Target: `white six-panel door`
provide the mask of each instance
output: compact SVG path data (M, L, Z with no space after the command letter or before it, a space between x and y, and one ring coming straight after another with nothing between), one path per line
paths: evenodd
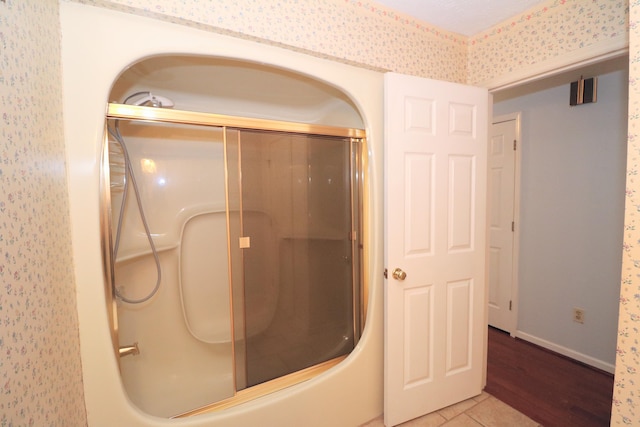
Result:
M488 324L508 332L513 332L512 288L514 269L515 200L516 136L516 118L509 120L503 120L493 123L490 130L489 151L489 185L491 189L491 196L489 202L489 241Z
M486 89L390 73L385 78L385 265L389 272L385 285L385 350L384 423L392 426L471 397L481 392L485 368L485 341L487 324L485 283L486 261L486 232L488 97Z

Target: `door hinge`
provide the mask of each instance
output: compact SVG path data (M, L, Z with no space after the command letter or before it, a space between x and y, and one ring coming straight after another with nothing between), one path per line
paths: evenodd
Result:
M513 142L513 150L516 151L517 147L517 140L514 139Z
M509 304L509 311L512 311L512 302L510 299Z
M516 222L512 221L512 228L511 226L512 232L515 232L515 223Z

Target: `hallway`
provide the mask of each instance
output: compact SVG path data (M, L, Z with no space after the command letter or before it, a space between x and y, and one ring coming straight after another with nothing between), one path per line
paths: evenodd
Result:
M401 427L483 427L540 426L551 427L570 426L593 427L608 426L610 422L613 387L613 375L590 367L520 339L513 338L503 331L489 327L488 336L488 349L487 386L481 395L402 424ZM381 415L361 427L384 427Z

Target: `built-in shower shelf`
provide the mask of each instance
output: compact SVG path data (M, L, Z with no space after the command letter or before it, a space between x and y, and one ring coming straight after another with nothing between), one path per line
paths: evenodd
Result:
M140 258L149 256L153 256L153 252L149 249L143 249L145 250L132 251L128 251L119 253L117 258L115 262L118 263L130 261ZM176 249L180 246L177 244L172 244L174 245L156 246L157 253L160 253Z

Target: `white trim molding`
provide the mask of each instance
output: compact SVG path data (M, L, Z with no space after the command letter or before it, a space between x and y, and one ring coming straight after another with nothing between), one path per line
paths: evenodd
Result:
M513 87L555 75L562 72L569 71L587 66L596 63L628 54L628 49L629 45L628 34L625 34L597 43L586 48L578 49L529 66L516 71L507 73L496 78L473 84L477 86L488 88L490 92L495 92Z
M615 370L615 365L589 356L568 348L540 338L522 331L517 331L515 336L521 339L529 342L562 355L583 363L609 373L613 374Z

